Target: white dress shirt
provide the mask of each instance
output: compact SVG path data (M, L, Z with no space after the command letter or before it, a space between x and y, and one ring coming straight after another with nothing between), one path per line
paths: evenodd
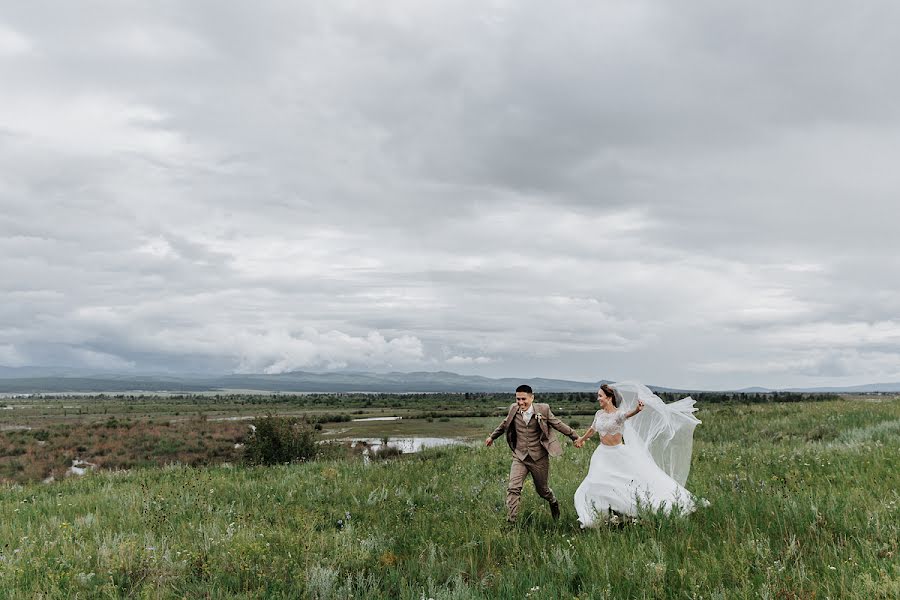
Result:
M527 426L530 422L530 420L534 415L535 411L534 410L534 403L524 412L520 411L520 412L525 423Z

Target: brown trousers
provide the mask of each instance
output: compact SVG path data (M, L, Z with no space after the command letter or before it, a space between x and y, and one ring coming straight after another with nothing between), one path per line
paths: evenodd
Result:
M533 482L538 495L552 504L557 502L552 489L548 487L549 469L549 454L535 461L529 454L523 461L514 455L512 460L507 495L508 521L515 521L517 517L521 493L527 475L531 473Z

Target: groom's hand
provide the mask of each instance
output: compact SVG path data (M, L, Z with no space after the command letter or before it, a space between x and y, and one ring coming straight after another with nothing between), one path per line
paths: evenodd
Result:
M489 447L492 446L494 440L490 437L487 437L485 441L485 446Z

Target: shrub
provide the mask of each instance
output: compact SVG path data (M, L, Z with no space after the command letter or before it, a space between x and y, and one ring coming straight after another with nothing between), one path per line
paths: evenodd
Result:
M304 422L296 418L268 416L254 420L255 431L248 437L244 451L244 459L247 463L255 465L270 465L309 460L314 459L317 451L315 432Z
M324 413L322 414L308 415L304 418L309 422L317 424L326 423L343 422L347 422L352 420L350 415L339 413Z
M370 458L374 460L383 460L396 458L402 455L403 453L401 449L393 446L383 445L378 449L370 453Z

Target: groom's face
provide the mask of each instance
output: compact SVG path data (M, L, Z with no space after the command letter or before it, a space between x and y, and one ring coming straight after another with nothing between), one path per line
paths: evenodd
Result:
M531 407L533 400L533 394L529 394L525 392L516 392L516 401L520 410L527 411Z

